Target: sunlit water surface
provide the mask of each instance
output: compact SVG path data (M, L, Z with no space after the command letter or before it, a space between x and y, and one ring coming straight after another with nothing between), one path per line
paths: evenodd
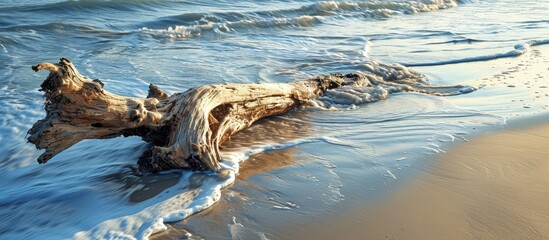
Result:
M545 114L549 105L547 39L549 35L548 3L544 1L425 0L332 2L316 1L223 1L144 0L26 1L0 0L0 175L0 239L144 238L165 228L164 222L183 220L199 210L214 211L201 215L195 222L190 218L188 228L196 238L270 238L282 233L269 232L269 224L289 225L379 198L400 182L410 180L424 166L437 154L443 154L452 142L466 141L471 135L503 127L508 118ZM42 166L35 161L40 152L26 141L26 132L35 121L44 117L42 94L36 90L47 73L33 73L30 66L43 61L55 61L62 56L71 59L84 75L103 81L108 92L144 98L149 82L171 92L179 92L203 84L288 82L328 73L366 71L365 65L374 61L405 65L427 76L431 83L439 85L466 84L481 87L477 92L453 97L436 97L402 92L375 103L348 106L346 110L301 109L284 116L266 119L237 135L224 147L225 168L237 171L245 160L239 175L221 176L207 172L172 171L155 175L137 176L135 162L147 145L137 137L82 141ZM233 209L216 214L215 208ZM217 228L199 227L205 222ZM211 208L220 198L224 204ZM220 190L236 181L237 185ZM175 226L186 228L184 221Z

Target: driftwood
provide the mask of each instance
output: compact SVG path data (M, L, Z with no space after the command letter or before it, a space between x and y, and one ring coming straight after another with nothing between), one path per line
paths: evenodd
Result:
M41 89L45 94L45 109L47 113L45 118L36 122L29 131L28 141L45 150L38 159L38 163L45 163L57 154L84 139L102 139L134 135L141 136L144 141L152 143L150 149L144 152L138 161L139 166L145 170L154 172L171 169L218 170L220 161L219 146L233 134L251 125L254 121L266 117L285 113L299 106L317 105L311 100L324 96L330 97L349 94L349 88L384 86L386 90L379 88L374 97L362 92L363 97L357 99L349 98L357 103L368 101L369 97L384 99L389 92L411 91L439 95L450 95L462 92L463 86L435 87L427 85L422 75L416 73L412 74L405 68L396 66L386 65L371 67L379 69L370 73L335 74L289 83L243 84L219 84L202 86L170 95L151 84L147 98L136 98L120 96L104 90L104 84L99 80L93 80L80 74L72 63L67 59L61 58L58 64L42 63L32 67L33 71L47 70L51 72L41 85ZM347 89L347 91L335 92L334 89Z

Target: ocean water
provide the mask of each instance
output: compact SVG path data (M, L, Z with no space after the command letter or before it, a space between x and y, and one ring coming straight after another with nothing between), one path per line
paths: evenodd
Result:
M229 238L238 239L277 238L277 232L269 232L269 224L294 223L337 211L346 206L381 198L400 182L409 181L438 154L443 154L453 142L466 141L470 136L503 127L508 119L543 115L549 111L549 50L549 1L474 0L274 1L94 0L72 1L45 0L41 1L0 0L0 180L0 239L145 239L167 228L165 223L174 222L177 227L186 228L180 220L187 219L194 238ZM144 97L150 82L171 93L206 84L229 83L269 83L288 82L330 73L368 72L381 63L424 77L434 85L470 85L479 90L467 94L444 97L413 93L396 93L383 100L370 103L344 102L329 110L318 108L296 110L286 115L265 119L233 137L223 149L223 173L175 171L143 176L137 175L136 160L148 146L137 137L82 141L40 166L35 160L42 153L26 141L26 133L33 123L45 116L42 93L37 91L46 73L34 73L29 66L46 61L55 62L61 57L69 58L84 75L103 81L107 90L121 95ZM235 198L248 207L250 215L223 212L221 220L201 228L191 222L195 213L224 207L215 205L219 200ZM252 187L232 186L237 181L277 187L254 191L255 200L244 197ZM200 215L201 221L208 221L208 215Z

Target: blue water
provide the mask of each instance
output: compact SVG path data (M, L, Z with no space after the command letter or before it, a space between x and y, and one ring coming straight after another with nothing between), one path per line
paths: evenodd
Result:
M138 138L119 138L107 140L86 140L60 154L43 166L35 161L41 152L26 142L26 131L44 115L42 94L37 91L46 73L34 73L29 66L45 61L55 62L61 57L69 58L84 75L103 81L107 90L121 95L145 97L149 82L173 93L204 84L288 82L328 73L366 71L366 64L377 62L405 65L426 76L434 85L467 84L482 87L479 91L461 96L444 98L415 94L398 94L376 103L358 105L334 111L318 110L299 110L287 116L263 121L233 139L225 150L226 168L236 169L248 156L275 149L292 149L293 158L310 160L300 162L302 169L290 164L275 182L283 186L310 187L319 201L308 203L305 195L272 203L280 208L301 206L303 219L322 208L332 212L337 206L383 196L382 191L359 191L362 183L373 183L367 188L378 189L414 177L406 171L406 166L420 168L428 156L442 153L453 142L462 141L487 129L502 127L508 118L542 114L548 112L547 47L549 32L549 3L545 1L432 0L358 1L188 1L138 0L30 1L0 0L0 176L3 186L0 190L0 239L125 238L144 238L165 228L163 221L178 221L208 207L232 190L220 190L236 179L213 174L175 171L153 176L137 176L135 162L147 145ZM198 236L218 237L227 234L234 237L229 226L227 233L192 232ZM302 176L310 182L292 177L296 170Z

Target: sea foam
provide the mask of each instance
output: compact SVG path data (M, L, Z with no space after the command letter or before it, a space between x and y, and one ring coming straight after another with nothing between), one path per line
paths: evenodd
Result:
M149 207L142 209L131 207L127 209L127 215L125 216L105 221L99 224L90 230L78 232L74 235L74 239L148 239L152 234L163 231L167 229L165 223L179 221L208 208L215 204L221 198L221 189L231 185L235 180L240 167L240 163L251 156L267 151L288 148L303 144L322 141L327 142L338 141L328 136L321 137L310 137L293 140L282 143L275 143L245 148L236 149L232 151L222 153L223 162L220 164L221 168L220 173L207 172L203 173L195 173L187 171L181 171L182 176L177 184L165 190L150 201L161 201ZM180 192L179 194L163 199L170 195L169 192Z
M326 1L304 6L298 8L273 11L267 11L236 13L188 13L160 19L158 22L153 22L154 25L167 23L171 24L179 22L186 24L179 24L162 29L146 27L139 28L140 33L147 34L157 38L165 38L173 40L180 39L184 39L201 36L205 33L223 34L231 32L267 28L298 27L310 27L316 24L321 24L325 18L338 16L347 18L352 17L367 18L365 19L387 18L394 15L405 14L415 14L423 12L428 12L451 8L457 6L457 2L453 0L422 0L418 1L368 1L346 2Z

